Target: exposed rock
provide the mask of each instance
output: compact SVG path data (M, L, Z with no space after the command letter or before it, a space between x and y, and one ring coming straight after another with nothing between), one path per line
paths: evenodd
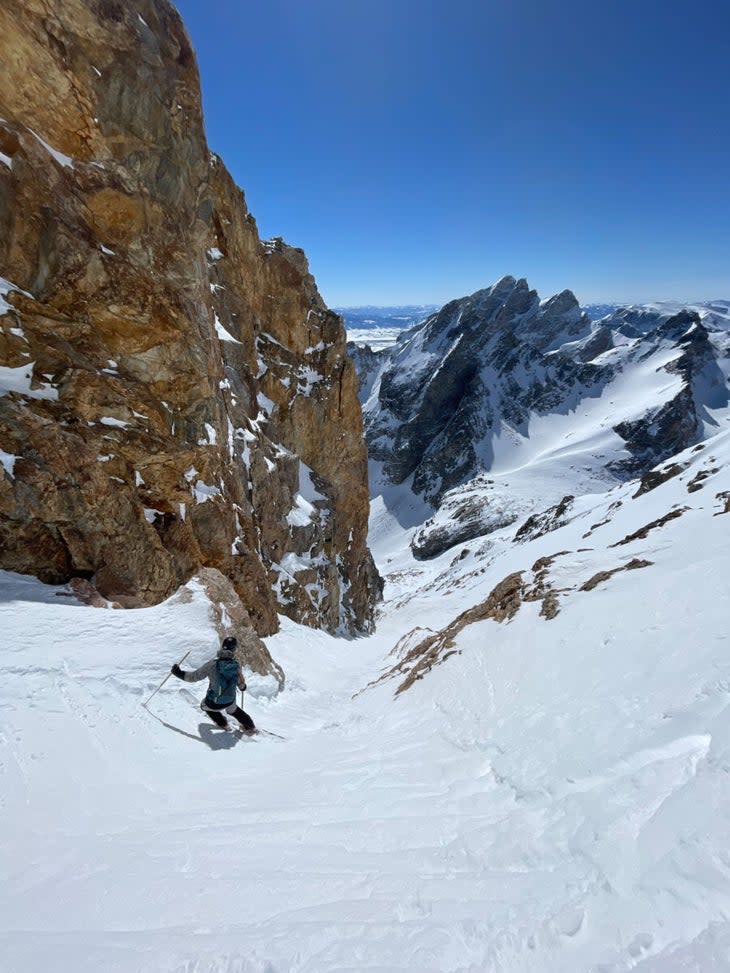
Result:
M612 330L605 326L598 326L592 333L590 337L583 343L578 352L578 356L581 361L586 362L592 361L609 350L614 347L614 340Z
M611 503L606 511L607 515L604 519L591 525L588 531L583 534L582 537L584 539L592 535L593 532L599 528L608 524L611 522L611 514L616 510L622 506L623 501L619 500Z
M568 521L567 515L575 499L572 495L567 495L557 504L545 510L530 516L520 527L515 534L514 542L524 542L534 539L564 526Z
M687 491L690 493L696 492L703 488L705 480L719 472L719 467L714 468L699 470L692 479L687 483Z
M380 680L397 676L405 677L396 689L396 695L406 690L436 666L458 652L454 646L454 639L468 625L491 618L499 623L513 617L521 605L523 587L521 571L508 576L495 586L484 601L462 613L445 628L416 643L403 658L382 676Z
M281 690L284 686L285 676L283 670L272 658L266 646L252 626L250 616L229 579L215 569L202 569L197 577L210 602L209 614L221 641L228 636L235 636L238 642L237 659L245 667L261 675L273 675Z
M678 475L686 469L687 464L672 463L659 469L651 470L643 474L640 480L640 484L637 490L631 497L635 499L656 488L670 479Z
M683 383L675 396L659 406L648 410L641 418L617 424L614 429L625 441L631 458L613 464L614 471L623 476L634 476L691 446L705 435L705 424L717 426L707 409L726 408L730 399L725 376L717 362L714 348L709 339L709 334L696 312L684 310L662 322L654 333L655 339L674 342L682 353L667 365L665 370L680 377Z
M302 252L278 239L262 244L242 193L205 143L195 57L177 12L167 0L72 0L56 15L41 0L23 0L0 8L0 53L5 73L0 99L0 150L11 162L0 165L0 275L8 281L0 309L0 449L12 459L0 474L0 566L61 584L76 576L91 580L101 596L128 605L157 603L205 566L229 578L261 635L276 630L278 610L308 624L352 631L369 628L380 584L366 545L368 504L367 465L355 371L346 353L342 320L324 306Z
M399 679L396 695L408 689L434 668L461 651L456 644L457 637L467 626L490 619L498 623L510 621L524 603L541 602L539 615L547 621L554 619L560 612L560 597L576 591L575 585L556 587L550 576L555 561L574 552L564 550L540 558L533 564L530 573L518 571L508 575L494 587L484 601L463 612L438 632L420 628L414 629L401 639L391 652L398 659L373 685L391 678ZM638 569L649 566L654 563L644 559L634 558L625 564L610 570L598 572L576 590L585 592L590 591L619 572Z
M68 592L57 592L57 595L68 595L75 598L83 604L90 607L107 609L114 608L118 609L122 607L118 602L111 603L102 597L94 586L88 580L81 578L73 578L69 583L68 588Z
M553 586L549 578L550 569L557 558L572 553L568 551L561 551L552 555L540 558L532 566L533 577L532 584L524 590L523 601L542 601L540 615L548 620L554 619L560 611L560 606L558 596L559 592Z
M361 402L367 401L373 389L374 382L386 354L386 349L377 351L366 345L364 346L358 345L353 342L348 342L346 346L347 352L355 367L358 377L358 388Z
M681 507L670 511L662 517L655 520L628 535L621 540L608 546L615 547L627 544L639 539L645 539L651 531L656 529L675 519L679 518L689 508L685 507Z
M626 442L626 446L631 455L629 459L613 465L616 471L626 475L639 473L649 463L659 462L684 450L699 433L698 423L691 389L685 385L675 397L656 409L652 409L639 419L618 424L613 428Z
M587 592L594 589L599 584L608 580L616 574L625 571L638 569L650 566L654 563L644 559L633 559L626 564L616 568L609 570L600 571L595 574L578 589L581 591Z
M717 499L724 503L724 509L715 514L714 516L718 516L722 514L730 514L730 491L724 491L716 494L716 499Z
M512 498L491 493L489 488L492 481L482 476L444 495L437 514L418 528L411 541L411 548L415 558L419 560L426 560L437 556L459 543L491 533L511 524L518 518L521 508Z
M389 678L398 678L402 680L396 690L396 695L406 690L437 666L459 651L455 646L455 639L464 628L470 625L490 619L498 623L509 621L516 614L523 602L542 601L540 615L547 620L553 619L559 612L558 591L552 587L548 579L549 570L555 559L571 552L562 551L538 560L532 567L532 579L526 582L523 571L515 572L507 576L494 587L483 601L462 613L444 628L437 632L421 637L424 629L415 629L402 638L393 651L400 659L376 681L380 682Z

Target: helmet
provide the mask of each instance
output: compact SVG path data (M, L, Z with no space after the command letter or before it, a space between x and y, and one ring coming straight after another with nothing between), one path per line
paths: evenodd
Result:
M223 639L222 645L222 649L226 650L235 651L237 647L237 640L234 636L229 636Z

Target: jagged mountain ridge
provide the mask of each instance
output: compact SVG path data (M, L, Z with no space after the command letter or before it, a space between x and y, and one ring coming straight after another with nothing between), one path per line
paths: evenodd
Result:
M313 626L354 630L370 626L378 579L366 545L368 500L366 466L356 375L347 357L342 321L323 304L302 251L276 240L262 243L242 193L205 142L195 55L175 8L165 0L77 0L58 9L25 0L0 9L0 52L7 75L0 96L0 420L0 566L58 584L75 576L92 578L103 596L125 605L151 604L165 598L203 565L230 578L261 634L276 630L278 610Z
M370 456L375 461L373 489L397 504L395 487L422 498L435 513L415 546L427 557L458 539L486 533L533 511L540 495L555 503L563 494L591 492L640 474L690 445L718 431L727 416L730 339L721 315L702 319L697 311L660 307L619 309L593 323L569 290L542 302L525 280L506 277L490 287L450 303L382 351L349 347L359 369ZM544 479L543 490L521 489L527 476Z

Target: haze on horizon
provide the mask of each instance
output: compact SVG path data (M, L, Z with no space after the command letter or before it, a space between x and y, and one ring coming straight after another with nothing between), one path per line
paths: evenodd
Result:
M574 0L553 4L425 0L417 9L402 0L344 4L329 0L273 0L266 4L176 0L199 58L208 139L244 190L263 237L278 235L305 249L325 300L334 306L440 304L493 283L503 275L525 276L543 297L569 287L583 303L730 298L730 131L725 123L730 102L730 68L724 47L730 24L730 7L708 0L689 5L655 0L589 6Z

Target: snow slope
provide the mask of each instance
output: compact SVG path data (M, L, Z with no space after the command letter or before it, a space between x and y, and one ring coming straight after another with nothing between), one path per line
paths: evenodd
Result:
M246 706L260 725L287 738L239 739L212 729L172 679L155 698L148 713L141 705L173 661L193 648L188 664L199 664L215 646L205 600L198 586L156 608L124 612L86 608L33 580L5 574L0 587L0 625L3 631L0 796L0 955L5 973L55 970L175 973L439 973L721 970L730 969L730 812L730 663L727 623L730 433L677 457L677 475L635 499L636 482L575 500L561 528L516 541L521 522L426 562L414 562L407 545L419 517L374 504L372 541L387 582L378 633L356 641L337 640L288 622L267 644L288 675L286 689L275 697L267 684L252 685ZM514 572L522 572L524 597L511 620L466 623L410 689L394 694L408 669L419 664L417 643L474 607ZM558 554L543 573L541 591L552 589L559 614L548 620L526 595L537 586L537 559ZM581 592L586 581L637 560L650 565L610 575ZM673 513L641 538L620 542Z

